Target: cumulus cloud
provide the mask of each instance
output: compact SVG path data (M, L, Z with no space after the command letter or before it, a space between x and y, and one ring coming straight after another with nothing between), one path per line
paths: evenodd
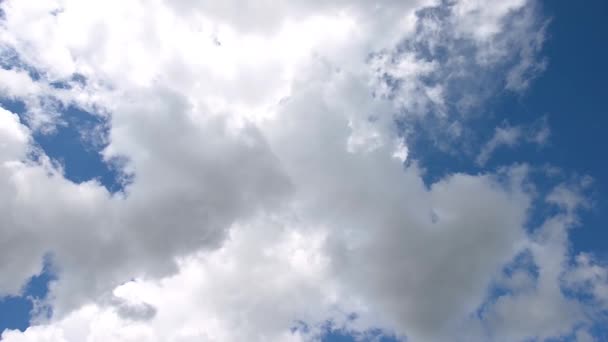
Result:
M0 71L1 98L24 102L25 115L0 110L0 237L0 294L18 294L29 277L40 272L43 255L51 255L58 275L44 304L52 307L53 317L39 317L25 332L4 331L5 341L318 341L328 323L357 334L376 329L413 341L478 340L559 336L586 322L584 305L566 298L561 290L562 274L588 274L589 262L567 268L567 237L585 194L568 185L560 186L546 201L558 209L534 235L525 227L536 196L527 165L515 165L486 174L451 174L427 186L420 167L408 155L407 137L417 134L414 124L434 116L455 141L473 117L468 110L481 105L490 93L469 94L471 89L521 89L539 69L544 22L535 3L522 0L488 3L477 1L277 1L115 1L48 0L2 2L0 37L4 56L14 56ZM68 181L53 161L35 148L33 136L60 123L66 106L75 106L108 120L107 143L99 153L108 164L121 159L121 172L133 178L122 192L112 194L96 180L79 183ZM522 270L518 279L505 282L515 289L512 296L487 299L488 288L504 279L503 268L527 250L541 271L536 279ZM515 144L527 129L508 127L489 142L486 160L498 146ZM548 137L548 129L526 138L541 143ZM547 304L551 316L529 310ZM596 294L600 285L581 287Z
M602 293L595 290L594 284L601 284L601 274L607 270L598 265L591 273L589 256L584 254L573 255L569 243L569 231L580 225L579 212L588 205L583 194L587 183L584 179L581 183L559 184L544 200L563 209L559 214L547 218L538 228L528 241L525 248L531 258L531 264L521 264L516 267L526 274L526 282L519 282L519 286L506 285L507 293L494 300L483 314L493 340L504 341L534 339L544 340L558 336L565 337L576 331L576 336L585 339L586 331L575 329L591 324L598 313L605 309L595 309L595 304L590 306L571 294L575 293L590 298L597 303L602 303ZM593 280L586 277L590 273L599 275Z

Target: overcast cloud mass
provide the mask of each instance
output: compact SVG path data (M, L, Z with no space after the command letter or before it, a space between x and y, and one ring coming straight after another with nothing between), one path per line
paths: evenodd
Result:
M47 296L33 306L31 326L24 331L8 329L0 333L4 342L57 341L322 341L328 329L337 329L365 342L379 334L401 341L524 341L571 337L583 342L595 338L589 328L604 319L608 305L608 269L591 254L570 249L569 232L581 224L580 213L593 205L588 195L594 180L582 174L559 178L556 169L517 160L473 172L455 171L428 178L433 166L423 163L424 152L431 147L483 167L498 151L531 144L541 150L552 138L550 121L540 112L525 125L510 124L508 118L484 136L474 126L484 120L491 99L506 93L523 95L549 65L543 51L551 21L538 1L419 0L241 1L149 0L7 0L0 2L0 154L0 297L22 295L29 278L41 273L46 261L54 274ZM75 108L97 124L77 128L83 144L115 175L113 188L97 177L75 182L65 161L46 154L36 137L51 137L66 126Z

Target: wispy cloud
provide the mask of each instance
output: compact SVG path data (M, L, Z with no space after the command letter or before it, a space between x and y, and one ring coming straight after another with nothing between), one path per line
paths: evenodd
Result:
M519 125L513 126L505 123L501 126L495 128L495 132L491 139L484 144L476 159L478 165L483 166L489 161L495 151L502 147L512 148L525 143L535 144L541 147L545 145L549 142L550 134L550 130L546 116L530 125Z

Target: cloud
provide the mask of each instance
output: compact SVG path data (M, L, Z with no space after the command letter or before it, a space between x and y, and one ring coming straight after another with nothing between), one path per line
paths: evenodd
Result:
M305 89L285 104L284 122L275 122L276 130L271 129L267 135L284 167L300 190L297 201L307 217L304 221L328 225L328 251L333 273L338 274L346 292L357 293L363 303L376 303L372 317L384 317L392 323L387 327L426 341L450 328L452 317L463 317L474 310L490 280L494 271L511 258L516 246L524 237L522 227L529 200L517 181L519 171L513 170L513 183L504 188L490 176L454 175L437 183L427 191L416 166L403 170L399 161L391 159L391 145L370 152L350 153L344 150L343 142L349 135L347 122L327 111L333 97L348 98L348 94L340 92L352 89L352 80L339 78L319 89L306 82ZM462 193L478 193L467 201L455 199ZM479 214L478 208L483 208L487 216ZM451 283L449 291L441 285ZM450 266L445 265L445 260L451 260Z
M465 136L471 108L482 105L492 91L466 98L469 89L523 88L510 85L527 83L538 64L543 22L533 1L507 1L490 5L476 1L443 2L425 1L279 1L271 5L257 2L113 1L2 1L3 16L0 37L4 49L17 55L20 62L3 70L2 97L24 101L27 113L22 119L6 110L0 110L0 214L3 218L0 273L12 276L0 279L1 294L17 294L29 276L40 272L42 256L51 254L58 273L46 302L55 313L24 332L6 331L1 336L5 341L207 341L317 341L328 321L347 331L360 333L378 328L413 341L439 341L456 336L462 340L485 340L502 336L558 336L585 321L583 304L573 306L560 290L562 272L574 272L559 262L568 259L567 234L584 195L567 185L557 188L546 205L557 205L557 215L548 217L540 235L530 235L525 226L536 196L527 165L513 165L492 173L448 175L428 186L407 142L426 117L438 118L437 131L451 131L448 144ZM111 194L95 180L76 184L65 179L52 160L33 148L34 133L61 121L62 109L71 105L108 119L108 144L100 152L106 162L122 159L121 172L134 177L123 192ZM488 288L503 277L502 269L528 248L541 271L537 281L522 274L515 296L487 299ZM515 144L520 137L543 144L549 133L540 129L506 127L490 141L486 158L499 146ZM551 316L533 315L529 305L547 304L556 310ZM529 313L524 328L515 319ZM507 71L521 76L498 77ZM294 329L303 321L307 329Z
M484 165L489 159L492 153L499 147L503 145L511 147L519 144L522 133L520 127L515 127L508 126L504 127L497 127L495 130L494 136L484 145L481 151L476 160L479 165Z
M476 163L481 166L485 165L497 149L504 146L512 148L524 142L535 144L542 147L547 144L550 136L550 129L546 117L544 117L530 125L522 125L512 126L507 123L499 127L496 127L493 137L482 147L476 159Z
M580 326L592 324L598 317L597 312L590 314L589 310L593 310L594 305L590 306L572 293L601 301L601 297L590 288L582 290L576 282L585 280L580 275L588 271L585 254L573 255L569 245L569 231L580 225L579 212L587 205L584 195L585 183L584 179L581 184L560 184L545 198L547 202L561 207L563 211L556 215L547 217L530 239L526 248L530 253L535 271L525 285L516 287L507 286L507 294L500 296L483 314L491 332L493 340L501 341L524 340L533 338L544 340L553 337L570 335ZM595 271L604 272L606 270L598 267ZM572 259L578 260L575 264L570 263ZM576 335L585 333L580 331Z

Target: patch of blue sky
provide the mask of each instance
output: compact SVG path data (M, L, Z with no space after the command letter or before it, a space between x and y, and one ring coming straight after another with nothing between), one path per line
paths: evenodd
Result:
M43 133L36 133L34 139L49 157L57 161L63 166L65 177L73 182L78 183L96 179L111 192L122 191L124 186L120 170L114 164L104 161L99 151L107 145L105 141L109 127L105 118L85 112L77 108L70 107L62 113L62 118L66 124L58 125L55 131L49 134Z
M17 52L10 48L3 47L0 52L0 67L7 70L16 69L23 70L27 72L31 78L35 81L42 79L43 74L38 70L22 60Z
M400 340L379 329L371 329L367 331L357 333L341 328L335 326L332 321L327 321L321 328L322 332L320 337L320 341L325 342L399 342ZM309 326L304 322L299 321L292 329L292 333L299 331L306 334L310 333ZM347 318L351 321L356 320L358 315L352 314Z
M61 111L61 121L52 132L33 131L34 143L41 148L47 156L59 163L62 167L66 178L74 182L79 183L95 179L113 193L122 191L128 179L121 171L119 165L104 160L100 152L107 144L106 140L109 128L107 118L87 112L75 107L71 106ZM22 102L2 99L0 105L6 109L19 115L23 123L27 125L26 108Z
M608 15L608 2L600 0L582 2L555 1L546 3L547 9L554 17L551 27L551 39L547 42L545 50L550 59L550 67L532 87L524 100L530 112L549 113L552 132L551 148L544 151L540 157L549 159L556 165L579 174L586 174L593 177L594 207L582 215L583 228L572 230L571 241L575 251L590 251L608 260L608 227L606 223L608 219L608 162L605 149L606 129L608 122L607 88L605 83L608 78L608 46L603 43L608 32L608 24L605 19Z
M338 330L329 330L321 339L322 342L399 342L399 340L393 337L385 336L381 330L375 330L367 332L362 336L358 335L354 335L348 331Z
M52 132L33 131L34 141L48 156L59 163L62 167L66 178L76 183L96 179L112 193L122 191L130 180L130 176L122 174L119 163L110 163L104 161L100 152L106 145L109 123L107 117L94 114L73 106L63 108L59 105L54 105L60 113L60 121ZM0 67L7 69L17 68L26 71L35 82L44 79L45 74L20 59L18 54L10 49L3 49L0 58ZM23 102L7 98L0 98L0 106L18 115L24 124L28 126L27 108ZM70 89L78 85L85 86L87 81L83 75L75 73L69 79L61 80L47 80L50 86L59 89Z
M52 268L51 257L44 258L43 269L41 273L32 277L23 288L21 295L17 296L8 296L0 298L0 333L6 329L16 330L17 329L23 331L30 325L31 314L35 308L34 303L42 300L46 298L48 291L49 283L55 279L55 275ZM51 314L50 309L44 312L47 316Z
M71 89L76 85L85 86L87 81L85 77L80 74L76 73L71 76L69 80L59 80L50 82L49 85L55 88L60 89Z

